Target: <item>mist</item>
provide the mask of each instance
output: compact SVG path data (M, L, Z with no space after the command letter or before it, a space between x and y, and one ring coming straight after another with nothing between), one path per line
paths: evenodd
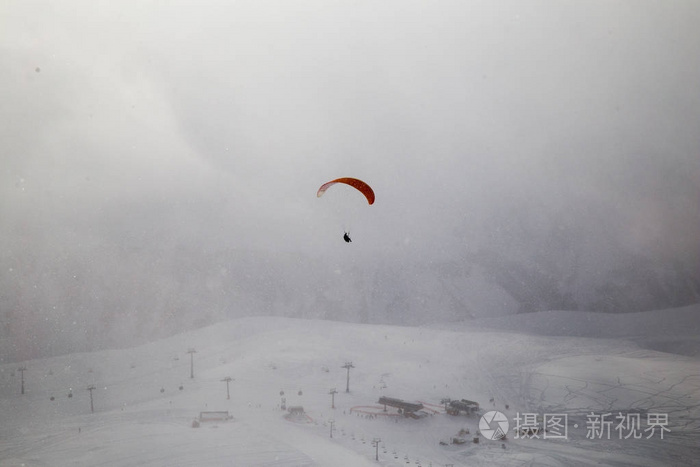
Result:
M700 6L695 2L403 2L128 2L5 2L0 8L0 161L0 360L9 361L144 342L239 315L275 315L373 323L420 324L547 310L628 312L685 306L700 301L700 164L700 87ZM319 199L314 194L322 183L341 176L359 177L373 186L378 200L370 207L349 190L338 189ZM353 244L341 241L345 229L351 230Z

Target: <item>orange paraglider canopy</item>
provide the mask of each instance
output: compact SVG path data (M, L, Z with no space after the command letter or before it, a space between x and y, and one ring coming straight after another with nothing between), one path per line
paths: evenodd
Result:
M321 197L329 187L337 183L341 183L349 185L355 188L361 192L366 198L370 206L374 203L375 199L375 195L371 187L366 183L361 180L355 178L347 177L343 177L328 182L323 184L319 189L317 193L317 197Z

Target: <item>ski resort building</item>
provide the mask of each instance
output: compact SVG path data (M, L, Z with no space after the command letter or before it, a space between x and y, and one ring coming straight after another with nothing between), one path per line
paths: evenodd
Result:
M200 412L199 419L200 423L201 422L224 421L233 418L228 411L203 411L205 412Z
M466 415L477 413L479 410L479 404L476 402L464 399L459 400L454 400L450 401L446 408L447 413L451 415L458 415L463 411Z
M409 417L417 418L418 416L416 413L420 411L424 408L423 404L419 403L413 403L404 401L399 399L381 396L378 403L384 405L384 411L386 411L386 407L390 406L398 409L399 413L403 414L404 416Z

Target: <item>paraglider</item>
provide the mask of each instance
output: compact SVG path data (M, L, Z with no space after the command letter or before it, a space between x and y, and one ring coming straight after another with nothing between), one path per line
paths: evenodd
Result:
M375 195L371 187L366 183L361 180L355 178L347 177L343 177L328 182L323 184L319 189L317 193L317 197L321 197L325 192L329 188L333 185L340 183L346 184L355 188L363 194L371 206L375 200Z
M359 191L366 199L369 205L373 204L375 200L375 195L373 189L365 182L356 178L346 177L342 177L323 184L317 191L317 197L320 197L332 186L339 183L348 185ZM344 233L343 238L346 243L351 243L352 241L347 230Z

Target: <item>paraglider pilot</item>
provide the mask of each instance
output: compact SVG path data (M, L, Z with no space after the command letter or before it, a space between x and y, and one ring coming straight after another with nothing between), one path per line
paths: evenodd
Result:
M352 242L351 238L349 237L349 233L345 231L343 239L348 243Z

